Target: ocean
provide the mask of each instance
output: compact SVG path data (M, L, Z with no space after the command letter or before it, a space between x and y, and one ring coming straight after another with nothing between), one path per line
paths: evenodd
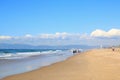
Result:
M30 71L43 67L43 66L47 66L57 62L63 61L67 59L72 56L73 56L73 54L71 50L61 49L62 50L52 49L0 49L0 78L2 78L12 75L26 72Z

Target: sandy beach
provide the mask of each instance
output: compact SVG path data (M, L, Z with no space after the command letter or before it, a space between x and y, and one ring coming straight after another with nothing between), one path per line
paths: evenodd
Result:
M120 49L118 48L116 48L115 51L112 51L112 49L96 49L90 50L86 52L79 54L76 55L72 57L65 61L53 64L49 66L38 69L33 71L20 74L7 77L1 80L120 80Z

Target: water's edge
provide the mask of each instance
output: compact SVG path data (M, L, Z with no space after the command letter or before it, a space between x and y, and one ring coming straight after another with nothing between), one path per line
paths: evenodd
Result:
M61 54L49 55L44 55L40 56L42 55L30 57L22 59L18 59L14 60L15 59L11 60L13 59L9 60L3 60L4 65L1 65L0 71L1 75L0 74L0 79L2 79L6 77L18 74L20 74L31 71L39 69L43 67L48 66L54 64L58 62L64 61L73 56L73 53L68 52L68 53ZM5 71L6 69L6 73Z

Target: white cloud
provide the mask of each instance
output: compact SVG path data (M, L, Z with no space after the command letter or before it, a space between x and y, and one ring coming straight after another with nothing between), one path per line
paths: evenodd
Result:
M53 34L54 36L54 38L57 38L60 39L58 38L65 39L78 40L81 39L88 39L88 35L86 34L74 33L70 33L62 32L64 33L59 33Z
M109 36L120 36L120 29L112 29L108 31Z
M105 31L103 30L98 29L94 31L91 33L92 38L93 37L120 37L120 29L112 29L108 31Z
M7 40L13 38L10 36L0 36L0 40Z
M59 33L58 31L57 33L54 34L41 34L39 35L39 38L43 38L43 39L66 39L66 38L72 38L74 36L74 37L78 36L77 34L70 34L70 33L66 33L67 32ZM79 36L81 36L79 35Z
M30 38L33 36L31 34L27 34L23 37Z

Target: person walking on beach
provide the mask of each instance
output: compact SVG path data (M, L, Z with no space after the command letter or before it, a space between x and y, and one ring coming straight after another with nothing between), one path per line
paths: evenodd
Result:
M73 54L77 53L77 51L75 50L73 50Z
M115 51L114 47L112 47L112 51Z

